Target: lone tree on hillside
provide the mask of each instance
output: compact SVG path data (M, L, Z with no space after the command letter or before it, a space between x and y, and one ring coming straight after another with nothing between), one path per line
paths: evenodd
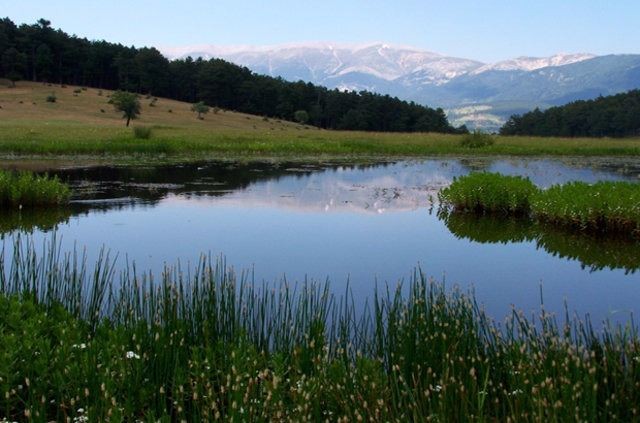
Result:
M203 119L203 114L207 114L209 112L210 108L202 101L199 102L194 104L193 103L191 110L197 113L197 118L201 120Z
M137 118L141 111L141 107L137 95L132 93L121 91L116 91L111 97L111 102L114 106L117 111L123 112L123 119L126 118L127 119L126 124L127 128L129 126L130 120Z

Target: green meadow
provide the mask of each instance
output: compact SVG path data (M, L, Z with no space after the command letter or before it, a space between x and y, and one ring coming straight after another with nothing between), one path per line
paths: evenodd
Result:
M17 88L0 88L0 155L7 157L50 157L72 156L129 158L133 155L149 157L189 158L296 157L366 158L371 157L416 157L430 155L519 155L624 156L640 154L640 139L583 139L516 137L493 137L493 142L477 147L464 136L429 133L376 133L352 131L327 131L296 123L222 110L212 111L199 120L189 104L161 98L156 100L141 97L142 110L139 119L132 121L132 127L143 126L151 130L149 138L136 138L133 128L126 128L121 115L108 103L110 92L106 90L84 89L18 81ZM57 100L52 103L45 100L53 91Z

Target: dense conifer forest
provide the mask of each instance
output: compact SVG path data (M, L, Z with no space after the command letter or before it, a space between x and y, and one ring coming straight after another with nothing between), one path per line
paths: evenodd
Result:
M568 137L615 137L640 136L640 90L633 90L626 93L603 97L592 100L571 102L563 106L553 107L543 111L536 109L522 115L513 115L500 130L501 135L557 136Z

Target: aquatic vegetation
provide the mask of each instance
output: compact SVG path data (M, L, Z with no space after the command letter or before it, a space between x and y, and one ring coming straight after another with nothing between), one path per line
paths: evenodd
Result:
M445 209L452 209L456 212L498 213L531 217L537 220L568 227L585 232L614 233L640 237L640 184L628 182L600 182L593 184L581 182L573 182L562 185L555 185L547 189L538 189L532 182L525 178L484 172L477 172L455 179L450 186L440 191L439 200Z
M63 204L69 201L70 193L70 188L56 177L52 178L46 175L38 175L28 172L21 172L17 173L6 171L0 171L0 209L46 206Z
M448 205L459 211L469 211L477 213L527 214L531 208L529 202L531 197L537 190L534 184L526 178L515 176L506 176L495 173L477 172L454 179L453 183L439 192L439 199L442 204Z
M636 237L640 237L640 184L628 182L611 182L607 181L590 184L582 182L573 182L562 185L556 185L544 190L540 190L531 200L532 212L537 219L556 224L591 232L614 232L631 234Z
M60 254L54 242L40 256L29 242L15 245L14 256L0 262L0 388L0 414L10 420L165 421L198 420L275 421L467 421L631 421L639 419L640 341L635 327L609 327L596 333L588 321L569 320L563 325L544 312L536 323L515 312L500 326L486 317L471 296L454 289L449 292L417 271L408 289L380 289L363 312L355 309L351 296L334 297L325 284L268 286L237 277L220 262L205 257L196 269L167 268L160 278L130 269L117 278L109 255L104 252L94 269L88 269L81 256Z

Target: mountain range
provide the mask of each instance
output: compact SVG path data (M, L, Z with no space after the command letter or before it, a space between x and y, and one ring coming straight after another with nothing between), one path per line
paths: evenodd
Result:
M402 99L445 109L451 121L456 125L465 124L470 127L496 131L511 114L526 112L536 107L545 108L580 99L590 99L602 95L608 95L640 87L640 55L631 54L627 55L559 54L548 57L520 57L495 63L485 63L475 60L448 56L415 48L376 43L357 45L326 43L309 43L259 47L247 46L228 47L209 45L166 48L161 51L169 58L200 57L204 59L219 58L247 67L255 72L294 81L301 80L341 90L369 91L396 96Z

